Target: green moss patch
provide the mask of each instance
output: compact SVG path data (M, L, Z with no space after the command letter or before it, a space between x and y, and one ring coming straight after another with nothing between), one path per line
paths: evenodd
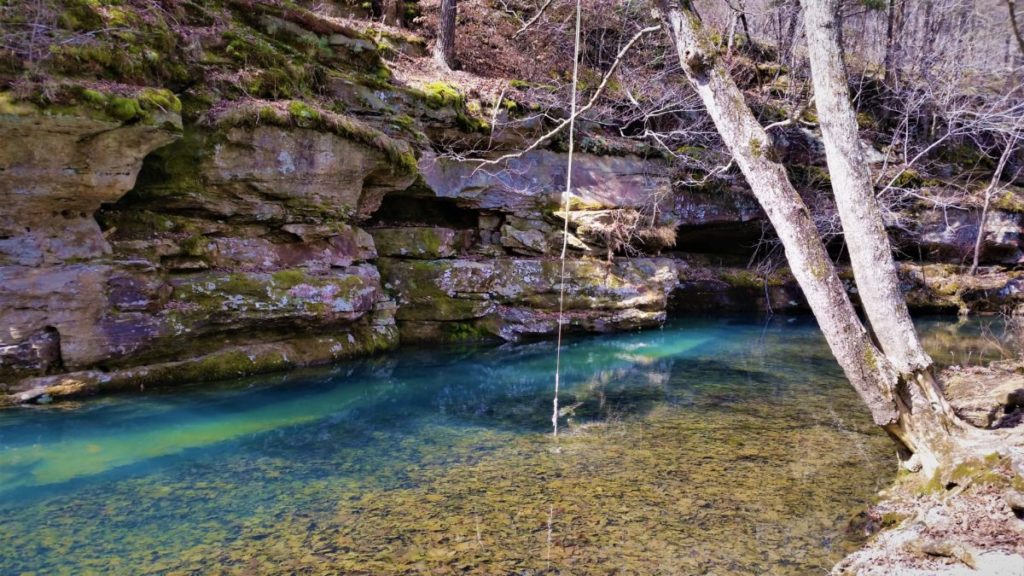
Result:
M68 82L54 85L39 85L32 87L24 94L15 95L11 92L0 92L0 113L20 115L41 114L52 116L81 116L103 121L126 123L159 124L163 127L176 130L180 130L180 119L175 116L181 112L181 103L175 94L166 89L154 88L145 88L115 92L105 92L98 89Z
M355 119L300 101L270 101L248 100L218 112L211 120L215 126L242 126L253 127L261 125L271 125L281 127L298 127L333 133L382 152L395 166L401 173L414 173L417 169L417 160L411 147L405 142L394 139L380 131Z

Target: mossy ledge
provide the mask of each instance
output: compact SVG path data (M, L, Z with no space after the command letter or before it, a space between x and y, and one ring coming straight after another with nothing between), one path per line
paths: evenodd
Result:
M401 173L411 174L417 172L417 160L413 149L408 143L392 138L383 132L355 119L329 111L312 104L296 100L272 101L250 99L233 103L226 107L212 110L205 122L216 127L244 126L249 127L267 125L285 128L296 127L329 132L365 145L383 153Z
M91 370L29 379L6 395L0 395L0 406L74 398L115 391L144 390L147 386L155 387L186 382L204 382L222 380L303 367L327 364L351 358L362 357L396 348L398 341L397 329L392 326L356 326L350 332L324 335L315 335L292 338L283 341L226 348L210 354L181 361L161 363L106 372Z
M75 116L116 123L152 125L180 131L182 104L175 94L166 89L147 87L127 87L118 91L105 87L66 83L55 87L31 86L16 94L10 91L0 91L0 115L22 116L40 114L48 116Z

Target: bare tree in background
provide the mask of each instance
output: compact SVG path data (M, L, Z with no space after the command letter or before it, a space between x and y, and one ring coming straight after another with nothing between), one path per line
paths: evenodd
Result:
M452 69L456 68L455 53L455 40L457 13L457 0L442 0L434 56L439 65L445 68Z
M404 26L404 8L402 0L371 0L371 14L375 19L379 19L385 24L391 26Z
M1021 30L1020 26L1017 21L1016 9L1015 4L1015 0L1005 0L1008 9L1011 28L1021 53L1024 54L1024 35Z

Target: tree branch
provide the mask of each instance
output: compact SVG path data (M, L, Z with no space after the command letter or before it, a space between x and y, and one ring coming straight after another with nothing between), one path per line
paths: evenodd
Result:
M552 4L553 0L546 0L535 15L531 19L525 23L513 34L512 38L515 39L524 32L537 21L544 13L548 7Z
M479 164L477 170L484 166L498 164L508 160L521 157L528 152L533 151L556 135L577 118L594 106L627 53L638 40L645 35L660 30L661 26L650 26L639 31L628 41L618 53L614 61L594 93L586 104L578 109L576 113L565 119L548 132L536 140L527 147L517 152L504 155L494 159L478 159Z

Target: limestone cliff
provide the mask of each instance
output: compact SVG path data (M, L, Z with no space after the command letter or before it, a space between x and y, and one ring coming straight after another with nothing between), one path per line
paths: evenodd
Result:
M546 125L528 120L529 102L490 100L450 82L394 80L391 68L400 60L426 57L421 38L283 4L235 0L202 2L156 17L130 2L120 9L102 2L73 4L58 26L70 36L118 18L132 23L134 47L119 52L117 37L53 44L50 58L35 62L6 58L0 71L0 332L0 403L43 401L56 397L185 381L209 380L339 360L414 342L523 339L549 335L556 329L564 219L569 219L566 303L568 330L604 332L658 326L670 313L802 309L801 294L784 268L747 269L756 244L771 235L755 202L736 177L685 184L677 168L656 150L585 128L594 145L576 155L570 211L561 211L567 154L558 139L497 165L465 158L470 149L490 158L525 147ZM909 302L919 309L996 311L1024 301L1022 272L990 266L978 277L964 278L958 265L974 245L977 215L968 209L951 216L923 205L907 206L892 227L902 251L914 258L903 265ZM983 263L1013 268L1021 262L1022 213L1015 197L1002 199L985 226ZM814 132L801 129L779 143L808 197L828 210ZM519 114L526 119L514 130L490 132L490 121Z

